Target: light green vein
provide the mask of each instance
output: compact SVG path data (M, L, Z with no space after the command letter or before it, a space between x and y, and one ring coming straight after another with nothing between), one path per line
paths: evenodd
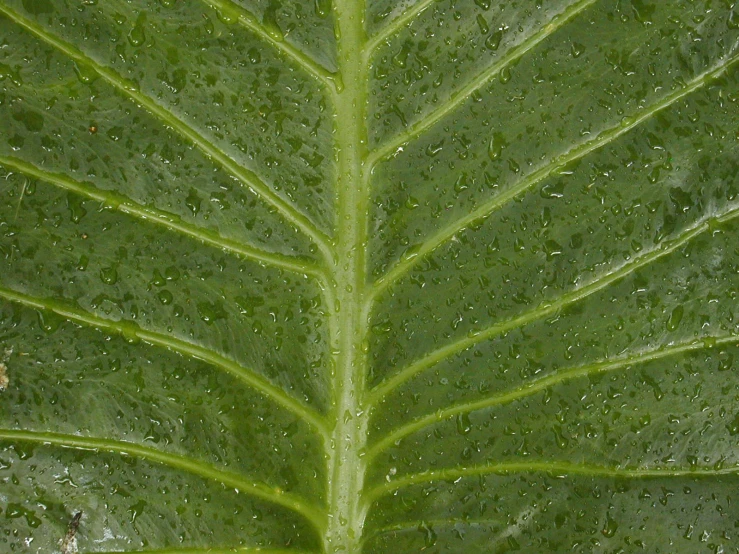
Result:
M535 33L518 45L512 48L494 64L484 70L468 83L453 94L448 100L433 111L407 129L374 150L370 155L367 163L371 168L379 161L396 151L403 145L420 135L439 121L456 110L463 102L505 68L509 66L575 17L598 0L581 0L567 8Z
M269 252L235 241L222 237L216 233L181 221L179 217L151 207L146 207L115 191L104 191L91 184L77 181L61 174L48 172L17 158L0 155L0 165L19 172L29 177L33 177L100 202L121 212L141 220L148 221L241 257L252 260L264 265L303 275L311 275L325 280L322 271L306 258L292 257Z
M375 281L369 301L373 301L392 284L407 274L418 261L448 241L457 233L477 222L482 221L496 211L549 176L551 172L565 165L581 159L630 131L660 111L665 109L718 77L731 65L739 61L739 55L727 59L714 68L701 74L682 88L666 96L656 103L644 109L638 114L623 120L621 124L605 130L592 140L581 144L559 156L552 159L548 163L505 191L486 202L465 216L450 223L425 240L416 250L416 255L399 261L384 275Z
M415 420L394 430L373 446L367 453L368 463L382 452L402 439L422 429L440 422L448 420L458 415L506 404L537 393L570 380L599 373L619 370L689 352L693 352L722 345L739 345L739 336L729 336L713 337L709 336L696 341L687 342L641 352L609 360L600 361L560 370L551 375L531 381L509 391L497 394L478 400L451 406Z
M126 554L319 554L318 552L310 550L299 550L292 548L261 548L257 546L235 546L230 548L221 546L215 546L206 548L163 548L155 550L126 550ZM94 554L122 554L120 550L99 551L97 549Z
M406 11L379 30L369 39L366 46L365 54L368 58L376 48L384 41L402 29L406 25L410 23L422 12L429 6L439 0L422 0L406 10Z
M332 258L329 238L306 216L278 195L254 173L239 164L193 128L141 91L135 83L122 77L111 69L100 64L72 45L53 35L37 24L4 5L0 3L0 11L16 23L77 63L90 68L116 89L136 102L197 147L204 153L219 164L246 186L252 189L277 210L286 221L298 228L316 243L327 260Z
M718 469L674 469L664 468L646 469L614 468L566 462L531 461L523 462L500 463L460 468L451 468L422 472L398 478L375 487L367 493L368 502L373 502L382 497L409 486L437 481L455 481L462 478L494 474L506 475L512 473L547 473L564 476L575 475L589 477L600 477L618 479L650 479L684 477L714 477L739 474L739 467L729 467Z
M378 402L392 391L419 373L479 343L519 328L557 312L605 288L616 281L641 268L673 252L706 231L731 220L739 215L739 206L722 214L703 221L693 227L686 230L676 237L661 244L659 248L650 251L601 276L588 284L562 295L516 317L505 321L496 323L482 330L471 333L460 339L436 350L412 363L374 388L368 396L366 405L370 406Z
M325 516L321 508L307 504L301 499L278 488L271 487L263 483L252 481L233 473L224 471L198 460L144 446L122 441L56 433L0 429L0 439L29 442L68 448L108 452L125 456L131 456L144 460L157 463L216 482L289 509L301 515L309 521L320 531L325 522Z
M335 80L336 76L303 52L285 40L281 34L264 26L253 14L230 0L201 0L227 18L237 20L241 25L255 34L263 41L283 53L304 70L323 84L335 88Z
M156 346L165 348L187 357L204 361L237 378L251 388L263 394L313 427L325 441L328 435L325 422L322 416L311 408L304 405L264 378L228 358L201 346L189 343L174 337L143 329L131 322L108 320L55 300L38 298L0 286L0 297L29 307L53 312L73 322L101 329L132 338L137 338Z

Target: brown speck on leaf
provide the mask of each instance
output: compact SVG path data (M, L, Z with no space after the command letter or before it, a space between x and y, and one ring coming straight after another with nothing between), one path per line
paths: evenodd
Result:
M92 125L88 128L88 129L91 134L95 134L97 131L98 130L96 126Z
M77 549L76 534L79 527L82 514L81 510L73 516L69 524L67 533L62 542L61 549L61 554L77 554Z
M9 379L7 371L7 367L4 363L0 363L0 392L5 391L9 385Z

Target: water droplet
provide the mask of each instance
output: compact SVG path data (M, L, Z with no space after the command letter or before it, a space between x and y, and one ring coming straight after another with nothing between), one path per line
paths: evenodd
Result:
M684 313L684 309L682 305L677 305L672 311L670 316L667 321L666 327L668 331L675 331L679 326L682 319Z
M62 317L52 312L42 311L38 311L38 322L39 326L44 332L48 333L52 333L56 331L62 323L64 321Z
M454 186L454 190L457 195L468 189L469 185L468 186L468 181L467 174L463 172L457 179Z
M501 133L494 133L489 142L488 149L488 154L489 158L493 161L497 160L501 157L503 149L507 146L507 142Z
M561 426L557 425L559 426L555 426L553 430L555 438L555 442L560 449L565 449L569 443L568 439L564 437L563 432Z
M331 0L314 0L314 10L316 15L320 18L326 18L330 14L332 5Z
M193 215L195 216L199 213L202 200L198 195L196 189L190 189L189 193L185 201L186 206L190 209Z
M123 134L123 128L119 126L117 126L108 130L107 135L111 140L116 141L120 140L122 138Z
M104 284L113 285L117 283L118 276L117 271L115 267L108 267L100 269L100 279Z
M128 35L128 40L131 45L136 47L141 45L145 43L146 39L146 33L145 35L144 25L137 22L137 23L131 30Z
M560 181L555 183L548 183L542 187L540 194L542 198L549 199L554 199L563 197L564 183Z
M420 205L419 200L412 196L408 196L405 203L406 208L410 209L414 209L418 207Z
M732 10L729 15L727 22L727 27L732 30L739 29L739 14L736 10Z
M718 364L718 371L727 371L732 369L734 360L734 355L725 351L721 351L719 355L720 356Z
M401 256L401 261L409 261L413 259L418 256L420 249L420 245L413 245L404 251Z
M32 110L23 110L23 109L13 114L13 119L22 123L29 132L38 132L42 130L44 125L44 118L42 114Z
M433 547L436 543L438 538L437 535L433 529L432 525L425 522L422 522L418 527L418 531L424 534L424 544L425 548L429 548Z
M585 46L579 43L575 42L574 41L571 45L571 54L573 58L577 58L580 57L585 50Z
M276 41L281 41L284 39L284 35L277 21L277 13L281 8L280 3L274 0L272 0L265 11L262 19L262 23L269 35Z
M499 47L502 39L503 34L503 30L499 29L491 34L485 41L485 46L492 51L496 51Z
M87 214L87 210L84 207L84 203L83 199L79 196L68 192L67 197L67 206L70 212L70 217L72 222L76 224L80 222L83 217Z
M252 64L259 64L261 61L261 55L260 51L256 48L255 49L254 47L249 49L247 53L247 57Z
M727 428L731 436L735 436L739 434L739 411L735 416L733 420L727 425Z
M618 523L613 519L611 517L610 513L606 513L606 520L602 529L601 532L605 537L610 538L615 535L618 528Z
M165 289L161 291L157 295L160 302L165 305L171 304L173 300L173 296L171 292Z
M458 415L456 419L456 428L458 433L462 435L466 435L470 433L472 426L469 415L467 413L463 413Z
M255 309L264 305L265 301L263 297L255 295L255 296L248 295L246 296L236 296L235 299L237 305L240 309L240 313L249 317L253 317L255 313Z
M200 318L206 323L211 324L217 320L226 318L227 314L222 305L218 302L204 302L206 301L197 303L197 307Z
M22 4L25 10L30 13L34 15L40 15L46 13L53 13L55 10L54 6L50 0L23 0Z
M481 34L486 35L490 32L490 30L488 24L482 14L478 14L476 18L476 21L480 30Z
M81 82L85 84L89 84L95 81L99 76L91 67L84 65L79 62L75 61L74 63L74 67L77 77Z

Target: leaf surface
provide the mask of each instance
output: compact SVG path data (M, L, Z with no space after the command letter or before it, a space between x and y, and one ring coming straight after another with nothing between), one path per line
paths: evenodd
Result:
M115 2L48 0L4 0L0 6L0 191L0 545L10 552L348 552L731 552L736 550L739 515L733 493L739 477L739 303L739 9L730 2L411 0L376 1L174 0Z

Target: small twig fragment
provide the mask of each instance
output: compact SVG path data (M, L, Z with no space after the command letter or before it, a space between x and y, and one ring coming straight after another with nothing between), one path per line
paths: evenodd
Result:
M9 379L7 371L7 367L4 363L0 362L0 392L4 392L8 388L9 384Z
M67 533L62 542L61 549L61 554L77 554L77 547L76 534L79 527L82 514L82 510L73 516L69 524Z

